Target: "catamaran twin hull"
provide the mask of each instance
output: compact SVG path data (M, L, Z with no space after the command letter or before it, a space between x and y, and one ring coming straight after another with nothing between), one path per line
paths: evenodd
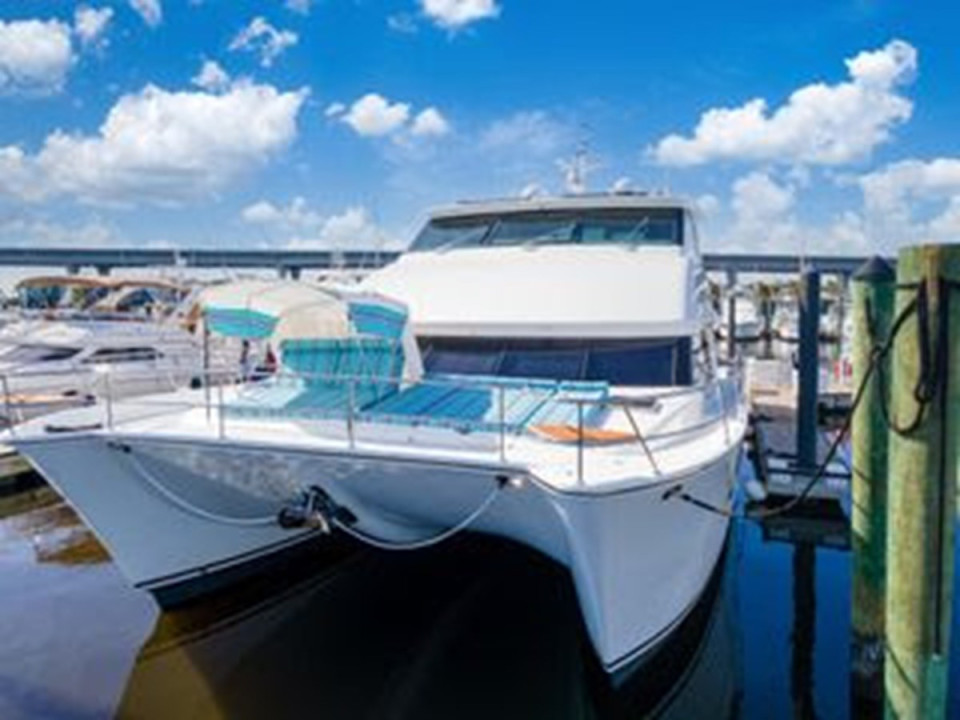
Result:
M392 547L417 546L468 522L471 530L498 535L532 546L570 569L590 638L606 670L614 672L654 649L684 617L704 589L724 545L728 520L676 498L675 488L718 506L729 500L740 447L735 439L713 458L686 471L607 490L575 486L559 489L546 484L527 468L514 464L449 458L443 453L388 454L374 450L326 450L267 440L258 444L246 439L241 446L226 439L114 432L93 428L51 437L22 434L15 445L79 512L106 545L132 584L161 596L215 579L261 557L316 537L315 528L284 529L277 521L278 508L289 507L309 489L318 490L348 518L341 526Z

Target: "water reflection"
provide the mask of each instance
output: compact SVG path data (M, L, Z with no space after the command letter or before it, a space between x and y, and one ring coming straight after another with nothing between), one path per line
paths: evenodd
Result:
M16 492L8 492L0 497L0 520L4 520L0 534L9 536L16 535L31 545L36 562L64 565L79 565L107 563L110 557L93 534L71 508L49 487L36 480L27 479L24 486Z
M302 717L307 710L331 718L566 718L643 717L651 711L664 718L733 717L739 700L739 678L729 573L720 573L708 597L669 649L615 691L597 668L584 633L569 579L560 567L514 546L473 537L444 548L409 556L349 551L321 572L282 589L255 588L212 614L202 606L164 615L140 653L118 711L122 717Z
M177 717L301 717L309 713L332 718L496 717L501 718L694 718L847 717L864 712L863 700L849 695L849 562L843 514L801 512L765 525L741 523L727 551L726 571L707 600L668 649L614 690L596 667L566 571L530 552L491 540L468 538L427 553L382 555L335 542L318 543L312 555L230 591L174 613L159 614L149 596L130 588L74 515L46 488L31 488L20 498L0 498L0 590L6 601L0 620L0 718Z

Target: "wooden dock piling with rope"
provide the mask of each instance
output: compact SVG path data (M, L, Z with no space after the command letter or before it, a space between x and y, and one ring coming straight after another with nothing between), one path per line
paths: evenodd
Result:
M954 545L957 487L957 437L960 406L960 383L952 376L960 358L960 245L927 245L902 249L898 259L895 316L889 339L891 366L889 407L883 415L889 427L887 537L885 591L884 695L889 717L908 719L946 718L949 653L954 583Z

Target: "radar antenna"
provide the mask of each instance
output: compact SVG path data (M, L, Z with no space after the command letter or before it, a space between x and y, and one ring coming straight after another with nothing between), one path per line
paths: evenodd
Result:
M595 170L600 168L600 164L590 151L589 140L587 136L588 130L584 125L584 136L578 143L573 158L569 160L558 160L558 165L563 174L565 188L568 193L576 195L582 195L588 193L588 176Z

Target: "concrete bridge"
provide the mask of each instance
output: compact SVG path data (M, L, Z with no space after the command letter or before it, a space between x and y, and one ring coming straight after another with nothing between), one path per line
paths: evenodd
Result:
M0 247L0 266L17 267L62 267L72 274L91 267L104 276L115 269L157 267L274 269L282 276L299 277L304 270L352 269L373 269L393 262L400 254L395 251L363 250L258 250L182 249L146 249L126 248L104 249ZM705 253L703 262L709 271L726 273L732 278L741 273L792 274L799 272L802 263L823 273L850 277L867 258L860 256L808 256L802 261L797 255Z

